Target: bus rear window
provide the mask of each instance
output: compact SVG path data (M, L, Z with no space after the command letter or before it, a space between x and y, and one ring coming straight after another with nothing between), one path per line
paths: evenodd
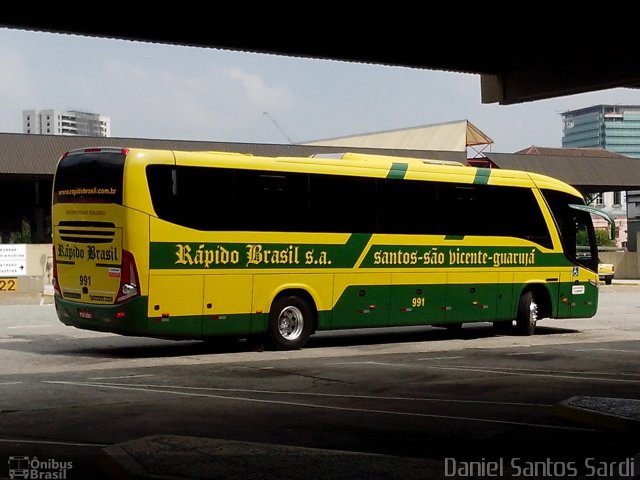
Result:
M102 149L94 151L83 151L71 152L61 160L58 166L54 180L53 203L110 203L121 204L125 153L120 149Z

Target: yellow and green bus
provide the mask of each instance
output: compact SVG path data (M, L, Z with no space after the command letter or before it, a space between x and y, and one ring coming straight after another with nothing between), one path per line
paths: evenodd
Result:
M399 326L433 325L455 329L468 322L491 322L498 333L514 331L531 336L539 319L592 317L598 306L598 256L590 209L576 189L558 180L528 172L483 168L420 159L351 153L305 157L265 157L223 152L193 152L122 148L88 148L65 153L58 162L54 182L52 210L55 306L62 323L84 329L130 335L179 339L210 339L221 336L264 336L275 349L297 349L303 347L311 335L318 331Z

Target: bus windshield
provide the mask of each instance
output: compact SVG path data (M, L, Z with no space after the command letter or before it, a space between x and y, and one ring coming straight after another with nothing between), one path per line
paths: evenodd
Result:
M569 259L593 271L597 271L598 259L597 244L591 216L588 212L579 209L580 205L576 205L576 198L565 193L557 191L547 190L543 192L556 221L565 254Z

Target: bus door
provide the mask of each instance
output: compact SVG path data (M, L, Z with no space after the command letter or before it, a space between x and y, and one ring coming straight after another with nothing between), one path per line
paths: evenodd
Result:
M559 291L558 317L590 317L595 314L597 307L598 294L596 282L597 276L598 254L596 237L591 217L592 212L599 215L603 212L587 206L579 205L570 205L570 225L565 227L562 231L563 237L563 244L567 258L573 263L570 269L565 269L561 274L561 283Z

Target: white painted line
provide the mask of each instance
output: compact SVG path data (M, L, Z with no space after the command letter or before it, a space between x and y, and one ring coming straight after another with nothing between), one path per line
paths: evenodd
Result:
M510 353L504 354L507 356L516 356L533 355L542 354L546 353L542 351L538 351L536 352L524 352L514 353Z
M149 388L174 388L182 390L228 392L232 392L261 394L299 396L336 398L345 398L363 400L398 401L421 402L467 403L471 404L504 405L548 408L554 405L548 404L522 403L516 402L503 402L476 400L469 400L442 398L406 397L380 396L340 394L281 391L250 389L207 387L194 387L174 385L144 384L104 383L91 383L94 385L115 386ZM65 382L52 382L55 383L67 383ZM46 380L45 383L51 383Z
M54 325L52 324L42 324L40 325L23 325L9 326L5 328L10 329L30 328L35 328L50 327Z
M13 382L0 382L0 385L11 385L20 384L23 382L19 381L15 381Z
M0 443L24 443L33 444L56 445L74 446L97 447L104 447L110 445L108 444L91 443L73 442L56 441L42 440L34 440L16 439L0 438Z
M153 374L140 374L138 375L125 375L121 376L103 377L90 377L87 379L92 380L103 380L118 379L131 378L152 377L155 375Z
M501 375L529 376L534 377L556 378L580 380L589 380L601 382L626 383L640 383L640 379L635 380L629 379L604 378L590 377L582 376L581 372L575 372L575 375L560 375L548 373L539 373L519 371L509 371L505 369L493 369L465 366L467 367L459 367L439 366L427 365L427 368L446 370L457 370L490 373Z
M373 414L392 415L405 417L428 418L463 421L531 427L555 430L588 431L595 431L597 430L570 426L549 425L480 418L440 415L386 410L331 406L285 401L269 400L230 396L167 390L162 390L154 388L146 388L105 384L61 381L43 381L47 383L102 388L159 393L164 394L226 400L240 401L264 404L279 405L326 410L351 412L367 414Z
M155 388L139 387L109 384L56 381L46 381L43 383L65 384L77 386L84 386L102 388L110 388L126 390L161 393L176 395L200 397L228 400L301 407L322 409L338 411L346 411L360 413L370 413L425 418L431 418L501 424L565 430L586 431L596 431L593 429L537 424L468 417L449 416L430 414L371 409L366 409L320 405L295 402L258 399L221 395L217 395L166 390L162 390ZM185 388L183 387L164 387L167 388Z
M396 363L381 362L371 361L357 361L355 362L350 362L328 363L323 366L332 366L355 365L368 365L385 366L404 367L411 366L406 364Z
M462 356L450 356L446 357L425 357L416 359L419 361L436 360L445 360L456 359L465 358Z
M640 374L636 373L601 372L589 371L561 370L553 370L524 368L504 367L491 367L492 370L496 370L502 373L503 371L508 372L508 371L521 372L544 373L571 374L582 375L586 374L593 375L599 375L606 376L604 375L627 376L640 377ZM474 369L483 368L482 367L462 365L464 366L457 365L458 368ZM436 367L446 367L443 365L439 365Z
M591 352L595 351L604 352L627 353L639 353L639 351L637 350L612 349L602 348L594 348L592 349L578 349L574 351L579 352Z

